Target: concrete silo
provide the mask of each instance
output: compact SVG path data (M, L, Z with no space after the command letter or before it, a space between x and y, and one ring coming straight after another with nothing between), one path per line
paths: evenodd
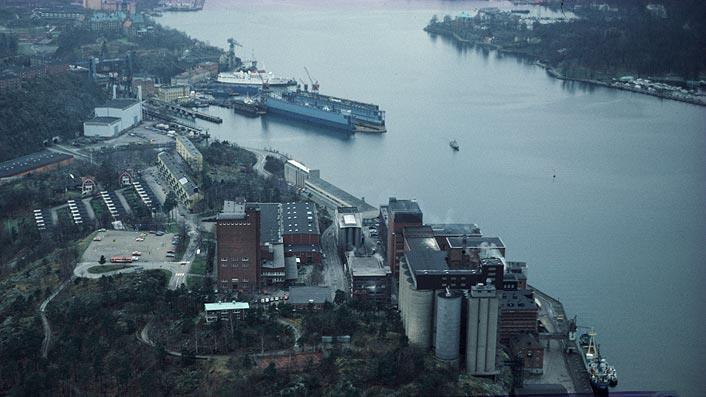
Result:
M406 293L407 295L406 300L408 304L406 308L407 313L406 317L407 323L405 330L409 339L409 343L425 350L431 349L432 339L432 320L433 312L434 290L419 290L412 286Z
M470 375L489 375L497 373L495 364L498 324L498 297L494 286L480 284L471 288L468 304L467 342L466 349L466 362L467 370Z
M457 366L459 357L460 341L461 317L462 295L457 291L451 291L447 289L436 294L435 315L435 332L434 341L435 355L439 360L448 361Z

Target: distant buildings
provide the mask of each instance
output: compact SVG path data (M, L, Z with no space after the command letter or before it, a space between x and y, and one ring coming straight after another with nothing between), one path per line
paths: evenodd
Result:
M181 135L177 135L176 140L176 151L198 176L203 170L203 155L189 139Z
M158 161L158 169L163 178L165 179L177 197L178 201L188 209L193 209L194 205L201 200L202 196L198 187L187 171L183 162L167 152L162 152L157 155Z
M0 182L7 181L30 174L38 174L55 170L63 166L66 166L72 163L74 159L73 156L61 153L57 153L48 151L42 151L23 156L0 163Z

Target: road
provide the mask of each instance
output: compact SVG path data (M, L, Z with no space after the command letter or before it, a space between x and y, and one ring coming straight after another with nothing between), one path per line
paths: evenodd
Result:
M329 286L335 291L339 289L345 291L348 295L349 291L348 282L340 259L337 252L335 237L335 228L333 224L325 230L321 237L322 252L325 254L326 258L322 258L323 271L322 273L325 286Z
M57 289L53 291L51 295L44 300L41 304L39 308L40 313L43 325L44 337L41 348L41 353L43 358L47 358L48 354L49 347L51 342L51 329L49 321L46 315L46 309L48 305L66 286L70 282L74 279L70 278L62 283Z
M169 284L169 289L175 290L180 285L184 283L187 271L187 265L181 265L182 262L134 262L131 267L104 273L89 273L88 269L95 266L100 266L95 262L82 262L77 264L74 270L74 276L79 278L98 279L104 276L108 276L123 273L133 273L137 271L148 270L154 270L161 269L170 271L172 274ZM105 264L110 266L110 263Z
M253 166L253 170L259 174L264 177L269 177L273 175L264 168L266 162L266 158L268 155L275 156L282 156L275 153L271 153L267 151L260 149L245 147L243 149L247 150L254 154L257 158L257 162Z

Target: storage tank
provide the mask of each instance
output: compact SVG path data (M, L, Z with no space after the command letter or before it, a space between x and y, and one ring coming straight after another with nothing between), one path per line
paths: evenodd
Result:
M298 279L298 271L296 259L298 259L294 256L285 257L285 279L288 281L294 281Z
M408 295L408 315L406 316L408 325L406 329L410 344L426 350L431 349L432 329L432 323L434 290L419 290L413 287L406 292Z
M459 357L460 339L462 295L457 291L451 291L447 289L436 294L435 317L435 333L434 344L436 357L440 360L451 361L457 364Z

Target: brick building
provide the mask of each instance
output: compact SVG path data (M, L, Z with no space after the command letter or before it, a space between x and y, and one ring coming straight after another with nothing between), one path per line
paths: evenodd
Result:
M518 335L514 335L510 340L510 344L513 358L520 358L523 362L523 369L527 372L535 374L539 374L543 373L543 367L544 349L535 335L529 334L522 334Z
M393 280L397 278L399 272L398 265L400 257L404 254L404 247L403 228L410 226L420 226L423 222L423 214L416 201L410 200L399 200L394 197L390 197L387 206L381 206L381 217L382 221L380 226L381 236L386 236L386 249L387 261L393 276Z
M508 344L512 336L526 334L537 334L538 308L534 300L532 291L526 290L506 291L502 292L500 298L500 316L499 339L501 343Z
M260 270L260 211L255 208L247 208L243 205L232 202L227 202L222 213L218 214L216 222L216 257L218 281L218 287L222 290L235 290L248 293L254 293L259 290Z

